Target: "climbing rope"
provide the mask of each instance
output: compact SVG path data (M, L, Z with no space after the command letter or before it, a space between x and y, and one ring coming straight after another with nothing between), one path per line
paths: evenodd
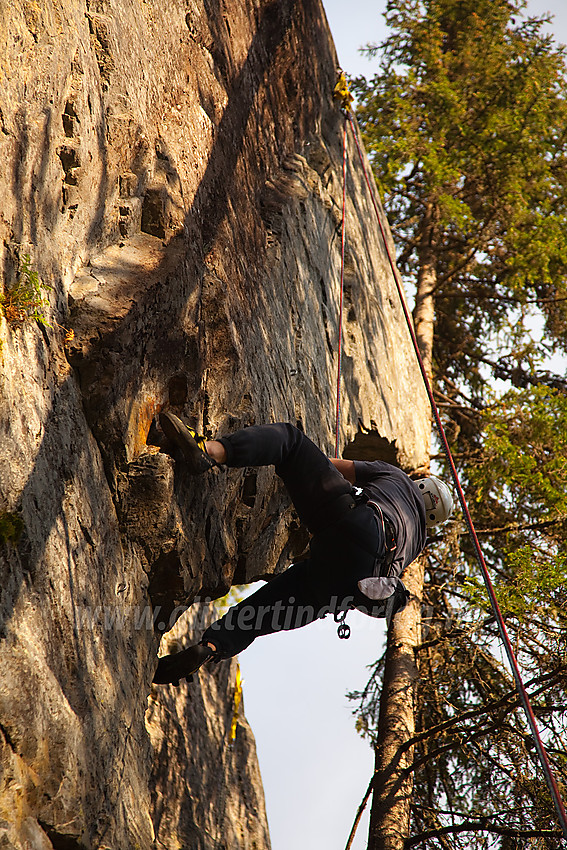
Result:
M338 356L336 390L335 444L335 458L338 458L341 408L342 351L343 306L344 284L345 239L346 227L346 186L347 164L347 123L350 112L353 97L350 93L345 73L341 69L333 94L334 98L340 102L344 118L342 156L342 185L343 189L342 202L341 235L341 252L338 333Z
M543 771L565 838L567 838L567 816L558 786L542 741L535 716L525 687L494 589L468 506L461 486L459 477L444 429L419 347L417 338L400 279L390 251L378 204L375 197L351 112L349 107L345 112L345 129L349 121L365 179L378 223L384 246L426 390L434 419L451 473L482 575L519 696ZM346 188L346 137L343 141L343 180ZM343 198L343 232L345 214ZM341 263L344 265L344 249ZM344 274L341 269L341 281Z
M343 304L344 287L345 232L346 214L346 176L347 154L347 115L345 115L343 134L343 151L342 164L343 186L342 211L341 238L340 294L339 301L338 330L338 354L337 377L336 402L335 447L335 458L339 458L339 436L341 407L340 403L341 395L342 351Z

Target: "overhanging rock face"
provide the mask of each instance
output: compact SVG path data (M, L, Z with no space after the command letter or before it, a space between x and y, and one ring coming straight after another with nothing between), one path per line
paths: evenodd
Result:
M48 326L1 322L0 435L0 530L13 520L24 532L0 543L0 843L14 848L144 848L163 847L217 847L219 824L208 810L229 811L234 825L224 836L227 848L270 846L253 740L242 716L231 761L223 756L217 785L205 777L198 804L199 767L218 759L234 693L235 664L200 674L190 699L203 707L201 724L182 689L150 689L160 631L168 630L185 604L282 569L307 539L270 470L216 471L197 483L144 445L152 418L164 405L211 435L256 422L292 420L329 452L333 446L341 217L341 113L332 98L337 61L321 5L315 0L256 0L139 2L135 0L69 0L37 4L19 0L5 8L0 26L0 170L2 271L5 288L11 287L25 254L49 289ZM426 403L370 202L351 140L348 194L341 443L395 460L408 469L423 464L429 441ZM184 642L180 623L173 638Z

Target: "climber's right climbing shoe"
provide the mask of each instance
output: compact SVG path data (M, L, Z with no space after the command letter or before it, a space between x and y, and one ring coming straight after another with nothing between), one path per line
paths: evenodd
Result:
M162 430L158 428L158 418L156 415L152 421L146 440L146 444L153 447L159 447L163 452L171 454L175 448L175 446L165 435Z
M205 438L198 434L175 415L168 412L161 412L159 416L159 423L166 437L178 447L182 454L188 472L195 475L202 474L212 467L217 465L215 461L207 455L205 448Z
M179 685L179 681L186 678L191 682L191 676L204 664L218 655L208 646L198 644L174 654L167 655L159 658L157 668L153 680L154 684L168 684Z

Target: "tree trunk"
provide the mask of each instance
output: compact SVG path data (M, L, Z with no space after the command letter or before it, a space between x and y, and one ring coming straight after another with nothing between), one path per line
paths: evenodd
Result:
M409 831L410 806L413 788L413 776L411 769L413 758L413 748L399 755L398 750L415 733L414 716L414 703L419 672L417 666L415 649L421 640L421 612L424 566L424 560L421 556L404 572L404 582L412 595L405 609L393 619L389 630L384 677L380 708L377 744L375 750L375 775L368 847L374 850L402 850Z
M422 228L418 257L419 262L415 305L413 313L414 325L420 351L429 380L432 381L432 357L434 334L434 297L437 281L435 258L435 229L434 220L436 216L432 206L428 205Z
M413 747L400 754L399 749L415 734L415 713L414 708L419 672L415 650L421 641L421 612L425 559L422 555L405 570L403 579L411 594L410 601L404 610L394 618L389 628L383 686L381 695L377 742L375 746L375 771L369 833L368 850L403 850L410 826L410 808L413 791ZM430 206L424 219L420 249L416 299L413 317L418 343L428 377L431 382L434 323L434 294L436 283L436 269L434 261L434 215Z

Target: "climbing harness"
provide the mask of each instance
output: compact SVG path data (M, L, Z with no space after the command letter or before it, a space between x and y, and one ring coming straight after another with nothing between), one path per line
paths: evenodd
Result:
M564 836L567 838L567 815L556 780L543 743L534 714L496 596L493 585L464 494L456 467L435 400L431 384L420 352L417 338L400 279L388 243L378 204L373 190L350 108L350 101L344 97L343 90L347 83L342 73L333 93L342 101L344 117L343 148L343 232L341 252L341 288L339 321L342 325L342 291L344 275L344 227L346 203L346 130L349 123L359 157L366 184L372 203L396 288L437 429L448 464L488 595L524 712ZM336 452L338 457L338 438L340 405L337 397ZM337 383L337 396L340 391L340 374ZM339 327L339 346L342 339ZM339 370L341 361L339 350Z
M368 499L367 503L374 511L382 531L383 535L385 549L384 554L381 559L380 570L380 576L389 576L389 572L395 558L396 546L396 538L394 529L390 521L385 515L380 505L372 500Z

